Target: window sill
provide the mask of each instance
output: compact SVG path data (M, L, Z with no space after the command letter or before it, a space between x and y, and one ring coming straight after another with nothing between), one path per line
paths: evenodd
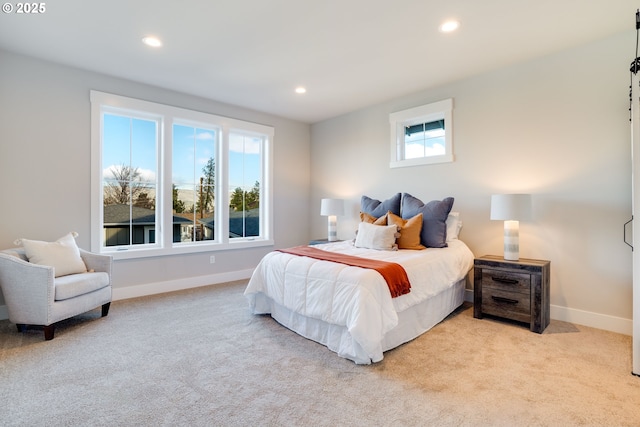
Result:
M427 158L420 158L404 160L390 162L390 168L395 168L417 166L434 164L454 162L454 155L443 155L441 156L435 156Z
M129 249L102 251L101 254L106 255L111 255L114 260L136 259L180 255L184 254L201 253L252 248L258 247L273 246L275 242L271 239L252 240L242 239L242 241L214 244L201 244L187 245L179 247L168 248L153 248Z

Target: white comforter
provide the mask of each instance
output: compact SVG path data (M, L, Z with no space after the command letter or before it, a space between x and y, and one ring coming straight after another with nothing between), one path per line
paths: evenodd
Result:
M411 293L392 299L387 284L380 274L373 270L288 254L276 251L267 254L256 268L244 293L254 314L270 314L270 304L266 303L264 298L256 298L256 294L265 294L274 302L298 314L347 328L355 341L376 361L383 336L398 324L398 313L444 290L466 276L473 264L473 254L462 241L452 240L447 248L415 250L383 251L357 248L349 241L317 245L316 248L362 257L400 263L405 269L411 284Z

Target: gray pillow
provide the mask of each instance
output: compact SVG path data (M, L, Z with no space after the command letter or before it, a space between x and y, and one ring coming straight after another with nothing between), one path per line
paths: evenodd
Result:
M421 244L427 247L438 248L447 247L446 238L446 219L453 206L454 198L450 197L446 198L441 201L435 200L425 204L420 200L405 192L402 198L402 219L409 219L420 213L423 213L423 224L421 232Z
M361 211L377 218L381 217L389 211L400 217L402 193L397 193L397 194L382 202L381 201L372 199L364 195L361 198Z

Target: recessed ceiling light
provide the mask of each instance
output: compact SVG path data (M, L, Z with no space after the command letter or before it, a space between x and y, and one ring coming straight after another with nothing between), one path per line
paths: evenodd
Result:
M160 47L162 46L162 42L158 38L151 36L147 36L142 39L142 42L147 45L153 47Z
M441 32L445 32L445 33L454 31L458 28L460 24L458 21L454 20L450 20L441 24L439 28Z
M303 94L306 93L306 88L301 86L300 86L295 89L295 92L299 94Z

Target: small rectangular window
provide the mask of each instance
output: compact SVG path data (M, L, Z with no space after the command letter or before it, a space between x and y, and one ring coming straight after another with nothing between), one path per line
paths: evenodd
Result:
M406 126L404 142L405 159L409 159L426 157L440 156L446 154L445 141L445 127L444 120L437 120L430 122Z
M453 161L452 133L452 98L442 101L390 114L391 136L391 158L390 167L397 167L412 166L448 162Z

